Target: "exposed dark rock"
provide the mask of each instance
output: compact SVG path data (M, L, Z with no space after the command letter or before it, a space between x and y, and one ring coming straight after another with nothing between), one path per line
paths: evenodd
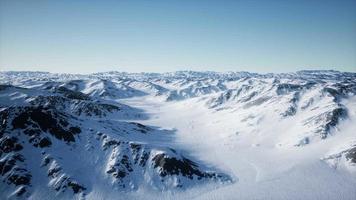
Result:
M11 85L8 85L0 84L0 92L1 92L8 89L12 88L20 90L27 90L27 88L20 87Z
M130 172L134 171L133 170L131 166L131 164L129 160L129 157L127 155L123 155L121 160L120 163Z
M87 102L81 102L77 104L79 105L76 111L74 112L78 115L84 114L88 116L98 116L102 117L107 115L107 113L111 113L115 111L119 111L120 109L119 107L114 105L108 104L97 103Z
M310 81L306 82L308 83L302 84L297 84L287 83L283 83L275 82L279 85L277 85L277 89L276 91L278 95L282 95L287 94L293 92L298 92L304 89L309 89L316 85L316 82Z
M150 154L149 152L143 151L141 156L140 159L139 165L142 167L144 167L146 164Z
M52 142L51 141L48 137L44 137L46 138L41 139L38 145L42 148L51 146Z
M104 150L105 150L110 147L113 146L119 146L121 142L113 139L109 140L108 140L104 142L103 146Z
M48 81L44 83L43 84L41 87L42 89L47 90L55 90L55 89L59 84L58 82L52 81Z
M32 100L29 102L34 106L41 106L45 108L54 108L64 110L66 107L66 105L70 100L64 97L60 96L53 96L55 95L47 96L43 96L41 95L36 97Z
M123 155L121 159L117 159L119 160L113 165L110 168L107 172L108 174L112 174L115 178L122 179L123 178L131 172L133 171L133 169L131 165L131 161L130 163L129 158L127 155ZM123 182L121 180L119 181Z
M346 119L348 115L347 109L344 106L340 105L337 107L331 110L332 111L327 111L316 116L311 117L306 120L305 121L305 125L311 124L319 126L316 128L315 133L319 133L321 138L324 139L329 135L331 130L337 128L337 126L341 120Z
M29 140L30 143L33 144L34 147L38 147L42 148L51 146L52 143L50 139L47 137L42 138L40 135L41 134L41 130L29 129L27 129L23 132L28 135L31 136Z
M41 167L43 167L47 166L52 159L48 154L47 156L45 156L42 160Z
M347 153L345 155L346 159L350 161L351 162L356 164L356 146L347 151Z
M61 171L63 169L59 166L55 166L49 169L47 174L50 178L50 176L55 177L57 173Z
M150 128L142 124L135 122L130 122L130 124L132 124L136 126L136 128L133 128L136 130L141 132L142 133L146 133L151 130Z
M153 159L154 163L154 168L160 167L160 175L162 176L173 175L177 175L181 174L183 176L188 177L192 179L193 175L202 176L203 176L203 173L198 170L197 171L197 166L195 163L188 159L184 158L181 160L179 160L173 157L169 157L168 155L161 153L163 154L157 154Z
M140 144L134 143L130 143L130 146L133 151L133 153L137 153L141 148L142 146Z
M20 197L21 196L27 192L27 190L25 186L21 186L16 192L16 196Z
M326 121L324 133L323 132L322 138L326 138L326 134L329 133L330 129L335 128L337 124L338 124L340 120L345 119L347 116L347 112L346 108L340 107L339 107L326 114Z
M356 94L356 83L351 81L352 82L346 82L336 83L328 87L323 88L322 92L325 94L331 95L334 99L335 102L339 102L341 99L342 98L347 96L350 94Z
M15 151L19 151L23 149L23 147L22 145L18 143L18 139L14 137L6 136L4 136L4 137L0 139L0 154L1 156L1 152L7 153Z
M140 144L132 143L130 143L130 147L132 152L134 163L135 164L137 164L140 158L139 150L140 151L142 147Z
M291 116L294 116L297 112L298 103L300 99L300 94L299 92L295 92L289 102L290 104L290 105L286 111L281 115L285 117Z
M56 191L62 191L62 192L66 191L67 188L71 188L74 194L83 192L83 191L87 189L82 185L80 184L76 181L72 180L73 179L67 176L60 176L54 184L52 185Z
M297 111L295 106L292 106L288 107L288 108L282 115L282 116L287 117L287 116L291 116L295 115Z
M154 168L159 168L159 172L161 177L176 175L181 175L188 178L193 179L194 175L199 180L203 178L223 178L222 175L217 174L212 172L212 173L200 171L200 170L197 164L190 160L186 158L182 157L182 159L178 159L174 157L171 157L163 153L159 154L158 154L152 159L154 162Z
M62 167L57 164L56 161L53 161L50 168L48 169L47 174L50 179L54 179L57 180L50 185L57 191L61 191L62 192L66 191L67 188L71 188L75 194L78 193L82 192L87 189L82 185L77 182L63 172L62 171ZM54 159L48 155L43 158L41 165L41 167L48 166L48 164Z
M0 161L0 172L2 176L11 170L12 170L12 169L15 165L16 164L16 160L12 158L7 158L2 161Z
M78 127L70 127L69 130L71 132L74 134L78 134L81 133L81 129Z
M2 91L7 89L13 87L12 85L0 85L0 91Z
M69 108L71 109L73 113L79 116L81 115L92 116L97 116L102 117L107 115L107 113L112 113L120 110L120 107L114 105L91 101L79 99L72 99L60 96L38 96L30 102L32 105L37 106L41 106L45 108L50 108L59 110L63 110Z
M87 189L86 188L74 181L68 181L67 186L71 188L72 188L72 189L75 194L83 191Z
M57 181L53 184L54 189L57 191L63 190L62 191L64 192L68 186L67 185L68 181L68 177L66 176L63 176L59 177Z
M15 154L8 153L8 155L1 160L0 163L0 175L4 177L3 182L5 182L8 184L12 184L16 186L23 185L30 185L32 175L28 172L28 170L23 167L25 158L20 154L18 153L13 153Z
M61 140L68 142L75 142L75 135L80 133L81 131L79 127L66 127L69 123L67 122L66 117L70 117L60 113L56 110L43 108L44 107L25 107L19 110L19 114L12 120L13 129L29 129L23 133L32 135L35 134L41 134L41 132L48 132L52 135ZM38 128L42 130L38 132Z
M341 94L339 91L333 88L325 87L327 88L323 88L323 92L329 94L335 98L338 98Z
M17 186L20 185L29 185L31 180L31 178L32 176L28 173L26 169L20 168L14 168L9 174L7 177L8 182L9 184L11 183Z
M278 95L283 95L288 93L297 91L302 89L302 86L301 85L293 84L284 83L282 84L278 84L277 89L277 91L276 89Z
M0 137L2 137L6 131L8 123L9 117L9 109L5 109L1 111L0 112Z
M270 97L261 97L257 99L247 103L242 107L245 109L249 108L253 106L258 106L264 103L270 99L272 98Z
M56 91L59 93L63 94L66 97L71 99L84 100L90 100L90 97L87 95L83 93L76 91L71 90L65 87L61 86L62 87L58 87Z

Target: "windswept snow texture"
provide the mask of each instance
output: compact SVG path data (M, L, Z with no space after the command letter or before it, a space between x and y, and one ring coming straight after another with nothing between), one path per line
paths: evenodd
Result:
M226 73L181 71L172 73L133 73L109 72L86 75L66 74L55 74L44 72L0 72L0 199L194 199L356 199L356 74L336 71L303 71L281 74L260 74L245 72L234 72Z

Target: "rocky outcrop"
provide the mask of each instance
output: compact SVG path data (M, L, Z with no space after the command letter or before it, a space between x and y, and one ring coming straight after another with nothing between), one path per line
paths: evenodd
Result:
M198 181L198 182L193 182L189 185L199 184L199 182L207 181L210 182L218 181L223 183L227 183L233 180L226 174L203 170L200 165L185 157L180 154L175 150L167 148L154 148L144 144L113 139L102 133L98 133L96 138L102 142L103 151L111 151L106 168L106 173L112 177L115 185L123 189L135 189L140 186L144 180L137 179L137 173L141 175L138 177L150 177L149 180L153 180L157 179L160 181L152 182L154 186L163 190L173 186L170 184L173 179L178 183L183 183L186 179ZM186 188L188 185L179 184L175 184L173 187Z

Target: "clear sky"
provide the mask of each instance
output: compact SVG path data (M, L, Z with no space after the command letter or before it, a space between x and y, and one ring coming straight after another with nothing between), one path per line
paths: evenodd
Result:
M104 1L82 0L0 0L0 70L37 70L54 72L85 73L115 70L119 71L138 72L144 71L159 72L186 70L240 71L265 72L286 72L304 69L334 69L344 71L356 71L356 0L266 0L224 1L194 0L136 1L130 0Z

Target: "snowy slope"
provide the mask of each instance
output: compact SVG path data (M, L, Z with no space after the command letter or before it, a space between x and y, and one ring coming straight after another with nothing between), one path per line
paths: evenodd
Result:
M305 71L281 74L259 74L244 72L230 72L226 73L181 71L172 73L133 73L111 72L86 75L54 74L43 72L0 72L0 125L1 136L0 145L1 199L22 199L26 198L41 199L112 199L120 195L124 198L135 199L237 199L356 199L356 185L356 74L333 71Z

